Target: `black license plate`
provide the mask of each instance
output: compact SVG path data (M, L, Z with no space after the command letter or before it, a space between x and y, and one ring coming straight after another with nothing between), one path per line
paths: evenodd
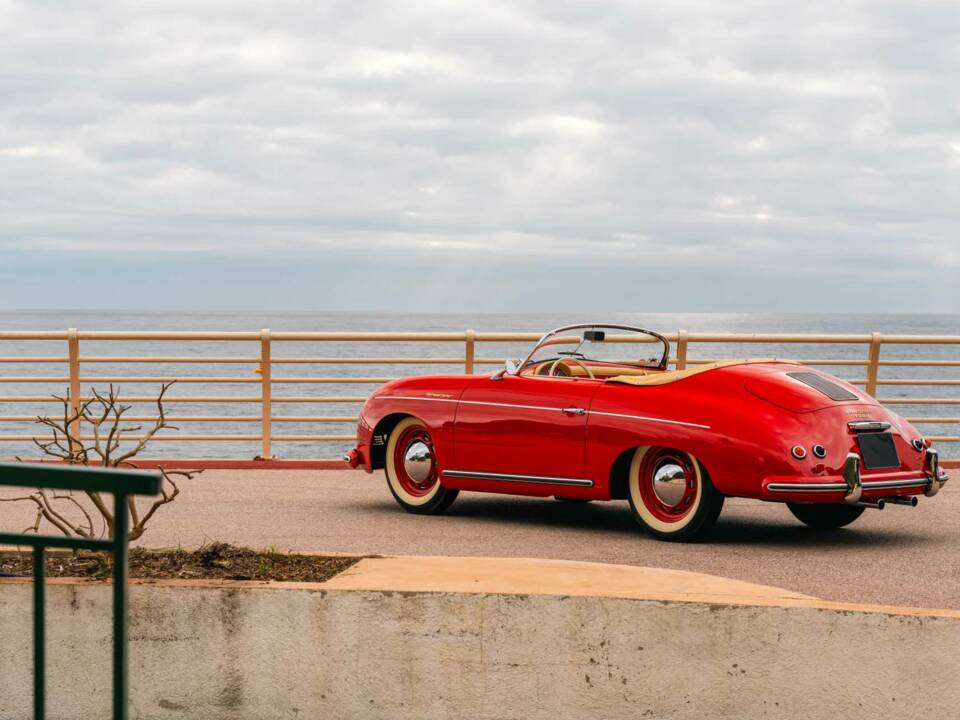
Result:
M900 468L900 462L892 434L888 433L866 433L858 436L859 445L864 464L867 469L883 469Z

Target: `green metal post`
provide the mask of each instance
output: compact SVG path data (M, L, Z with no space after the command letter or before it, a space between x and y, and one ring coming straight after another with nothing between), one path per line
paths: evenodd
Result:
M114 557L113 588L113 720L128 720L128 670L127 643L128 625L127 580L127 536L128 532L127 511L127 496L119 491L114 496L113 553Z
M0 531L0 545L30 545L33 549L33 588L34 720L45 720L45 551L47 547L109 551L113 552L113 719L128 720L128 607L127 592L128 568L127 561L129 517L128 512L128 498L132 495L158 495L163 477L158 473L133 470L109 470L63 466L45 466L20 463L0 463L0 486L21 486L109 493L114 495L113 537L109 539L4 533Z
M42 545L34 547L33 552L33 637L34 671L34 720L44 720L45 713L45 549Z

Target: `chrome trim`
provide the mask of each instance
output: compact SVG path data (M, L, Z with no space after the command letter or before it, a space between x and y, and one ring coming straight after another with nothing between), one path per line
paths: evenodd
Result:
M586 324L577 324L556 328L543 335L537 342L534 347L517 367L518 372L524 368L536 352L550 338L565 331L595 328L607 328L632 331L649 335L659 340L664 346L663 354L657 368L666 369L669 360L670 346L669 341L663 336L653 331L633 326L603 323L588 323Z
M768 483L767 490L774 493L781 492L785 493L836 492L846 491L849 487L844 483ZM861 482L862 490L871 490L894 489L914 487L921 487L929 484L929 479L924 478L917 479L882 481L869 481Z
M916 438L910 443L917 452L922 452L926 447L923 438Z
M699 428L709 430L711 426L696 423L643 416L607 412L590 410L588 414L621 418L676 425Z
M937 494L942 484L940 477L939 460L939 452L933 448L929 448L926 453L925 462L925 467L929 475L929 480L924 493L928 497L932 497Z
M687 479L685 470L678 462L667 461L658 468L654 474L652 485L654 493L659 501L668 507L676 507L684 497L687 487Z
M837 483L769 483L767 486L767 491L775 493L780 492L795 492L799 493L816 492L835 492L844 491L847 489L845 484Z
M407 396L381 395L372 399L419 400L434 402L461 403L459 404L538 410L564 412L565 408L538 406L480 401L434 398L418 396ZM591 410L584 410L584 414L640 420L650 422L692 427L709 430L710 426L696 423L643 416L607 412Z
M584 408L574 407L567 407L560 409L562 413L571 415L582 416L588 412Z
M908 497L893 497L885 498L886 502L891 504L915 507L918 505L918 499L916 495L913 495Z
M469 405L500 407L535 410L559 412L564 412L563 408L556 407L540 406L506 403L501 403L486 401L459 400L460 404Z
M593 487L593 481L588 479L566 478L543 476L533 476L490 472L472 471L445 470L441 473L446 477L472 479L485 479L501 481L539 484L562 485L584 487Z
M866 420L862 421L851 421L847 423L850 430L856 433L862 432L881 431L885 431L890 429L891 425L890 422L873 420Z
M862 484L860 472L861 461L859 455L852 453L848 453L843 469L843 478L847 489L847 493L843 498L845 503L851 504L855 504L860 500L862 492Z
M404 469L413 482L420 485L429 479L434 465L433 450L424 442L419 440L410 444L406 450L403 460Z
M893 489L913 487L923 486L929 482L925 479L912 479L909 480L875 481L863 483L863 488L867 490L888 489Z
M454 398L436 398L421 396L405 396L381 395L370 399L387 399L410 400L422 400L422 401L454 403L458 402L458 400Z

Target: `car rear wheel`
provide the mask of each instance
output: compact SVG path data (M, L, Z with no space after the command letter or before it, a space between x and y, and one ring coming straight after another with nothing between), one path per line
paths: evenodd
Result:
M389 489L399 505L408 512L420 514L438 514L447 509L457 497L458 491L443 487L440 482L440 468L435 445L426 425L417 418L410 417L402 420L392 429L387 444L385 462L385 471Z
M642 447L635 452L630 469L628 498L636 520L655 538L674 541L690 541L698 538L715 524L723 505L723 495L715 489L705 469L694 456L688 453L668 448Z
M809 527L820 530L828 530L841 528L853 522L863 514L865 508L852 505L840 504L815 504L787 503L789 509L794 516Z

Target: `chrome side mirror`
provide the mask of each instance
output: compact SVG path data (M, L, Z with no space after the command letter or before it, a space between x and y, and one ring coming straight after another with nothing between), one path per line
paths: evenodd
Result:
M491 379L497 381L503 379L504 375L516 375L519 371L519 365L516 361L506 360L505 363L504 368L500 370L491 376Z

